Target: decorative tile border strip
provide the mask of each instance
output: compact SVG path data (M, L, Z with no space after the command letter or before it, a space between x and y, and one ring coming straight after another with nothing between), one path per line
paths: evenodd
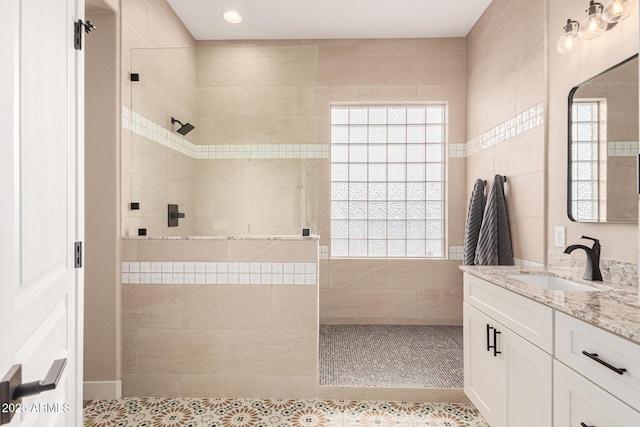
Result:
M463 260L464 258L464 246L449 246L448 257L449 260Z
M466 144L464 143L449 143L448 146L449 158L462 158L466 157Z
M230 285L308 285L313 286L317 284L317 263L271 262L138 262L122 261L121 266L122 284L207 284Z
M639 141L608 141L607 148L607 155L612 157L625 156L637 156L639 152Z
M483 133L479 136L467 142L466 147L466 157L495 145L501 143L544 124L544 104L540 103L518 114L510 119Z
M240 144L206 145L195 144L135 112L123 106L122 111L122 127L171 149L196 159L267 159L290 158L329 158L329 144Z

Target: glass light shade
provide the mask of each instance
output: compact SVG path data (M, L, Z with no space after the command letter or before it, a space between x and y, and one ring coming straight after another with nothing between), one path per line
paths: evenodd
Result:
M562 54L567 54L572 52L580 48L581 44L581 39L579 35L579 24L575 21L567 20L567 24L564 28L564 32L562 36L558 39L557 44L557 50Z
M592 39L601 35L607 30L608 24L605 20L602 13L597 12L592 14L588 16L582 21L580 25L580 29L579 33L581 38L586 39Z
M614 23L625 19L631 15L634 4L634 0L610 0L604 7L603 12L603 16L606 22L610 23Z

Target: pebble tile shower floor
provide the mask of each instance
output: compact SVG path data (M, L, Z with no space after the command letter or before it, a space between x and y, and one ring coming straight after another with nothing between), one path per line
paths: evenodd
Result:
M320 330L320 386L378 387L445 388L463 388L463 344L462 327L454 326L363 325L321 325Z
M91 402L84 410L84 427L275 427L385 427L400 426L411 427L434 426L461 427L489 427L471 404L421 403L374 401L330 400L285 400L181 398L124 398L116 400Z

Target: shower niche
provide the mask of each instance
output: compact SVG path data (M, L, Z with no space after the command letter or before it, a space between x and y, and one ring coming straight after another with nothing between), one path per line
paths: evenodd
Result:
M317 84L317 48L313 46L256 47L252 46L223 47L211 46L193 48L132 49L131 72L138 75L138 80L125 82L130 86L130 108L123 108L122 169L123 235L136 235L138 228L146 228L150 236L177 235L192 236L300 235L302 228L309 228L314 235L317 229L317 163L328 156L327 138L322 138L316 106ZM167 227L167 208L168 204L177 204L185 215L177 226ZM140 210L129 210L131 201L140 202Z

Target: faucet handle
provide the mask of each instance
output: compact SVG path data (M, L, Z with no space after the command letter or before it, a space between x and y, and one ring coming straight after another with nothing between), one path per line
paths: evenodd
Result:
M594 246L596 244L599 244L599 239L598 239L591 237L583 235L580 235L579 238L591 240L594 242Z
M593 250L598 260L600 259L601 246L598 239L591 237L583 235L581 235L580 238L585 239L592 240L594 243L592 247Z

